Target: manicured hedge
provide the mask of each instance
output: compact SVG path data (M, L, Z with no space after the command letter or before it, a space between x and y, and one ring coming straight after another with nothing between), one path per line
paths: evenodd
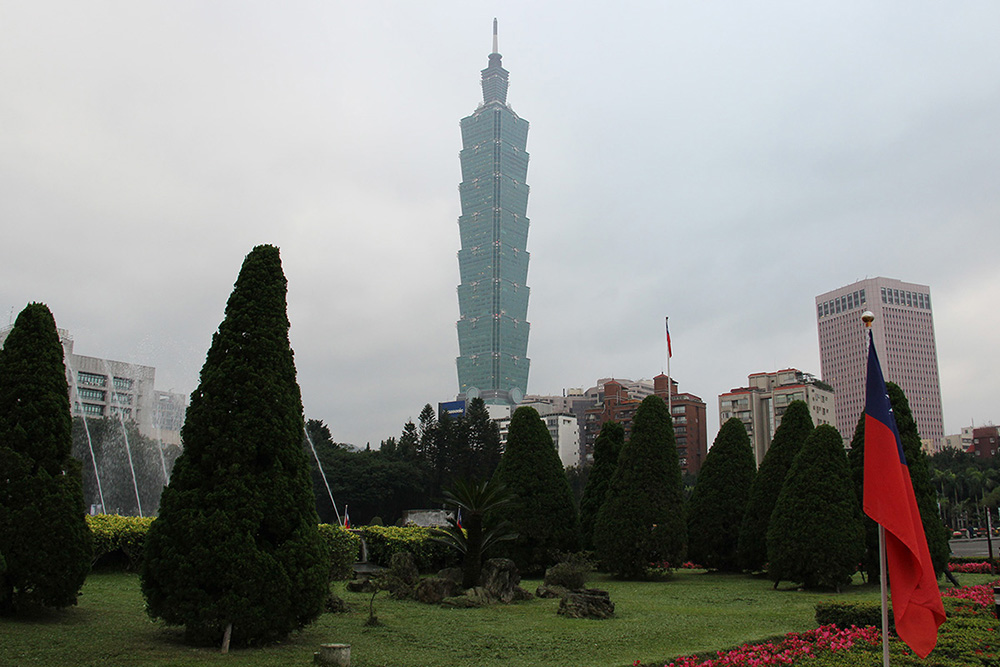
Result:
M156 519L100 514L86 517L93 537L94 555L94 566L99 567L132 570L137 569L142 560L146 536L150 526ZM353 575L353 566L358 558L361 538L353 533L338 526L320 524L320 533L329 551L331 567L330 573L331 579L350 579Z
M456 554L449 546L432 540L434 529L418 527L366 526L358 530L367 547L368 560L379 565L389 567L393 553L408 552L413 553L418 569L422 572L435 572L441 569L459 563Z
M320 534L329 551L331 565L330 580L346 580L353 578L353 565L359 558L361 538L352 532L341 527L328 524L319 524Z
M142 561L146 535L150 526L154 519L114 515L101 514L85 517L93 537L94 566L121 567L128 570L136 569Z
M841 628L848 628L852 626L862 627L870 625L881 627L881 604L876 602L823 602L816 605L815 612L816 621L820 626L834 624ZM890 610L889 619L890 627L893 627L893 618Z

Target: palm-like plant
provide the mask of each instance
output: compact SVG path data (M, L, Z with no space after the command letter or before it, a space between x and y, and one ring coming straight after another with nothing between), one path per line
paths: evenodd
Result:
M456 481L451 489L443 492L446 502L456 507L461 514L461 524L457 515L448 519L448 527L436 531L435 540L448 545L463 554L463 588L476 587L481 571L483 554L498 542L514 540L517 536L510 521L491 521L490 513L495 509L511 501L512 495L503 484L491 479L487 481Z

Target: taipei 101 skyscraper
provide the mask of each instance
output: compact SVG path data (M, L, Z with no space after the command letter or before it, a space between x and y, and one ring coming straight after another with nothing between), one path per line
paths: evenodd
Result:
M457 324L460 356L456 360L461 399L481 397L489 404L517 404L525 394L530 363L527 354L529 324L526 319L529 292L526 283L529 255L525 250L529 223L526 213L529 188L525 182L529 157L526 148L528 122L520 118L507 104L508 72L501 65L501 56L498 52L497 21L493 21L493 49L482 75L483 101L473 114L460 121L463 146L460 156L462 179L460 186L461 214L459 221L461 248L458 254L461 283L458 287L460 318Z

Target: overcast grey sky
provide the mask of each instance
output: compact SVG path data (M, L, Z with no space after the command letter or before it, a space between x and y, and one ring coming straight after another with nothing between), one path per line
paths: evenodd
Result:
M710 440L716 435L718 394L746 383L747 374L793 367L820 375L814 296L871 275L931 285L947 433L1000 418L996 404L1000 287L996 256L1000 240L1000 2L669 2L575 3L571 11L535 2L31 2L0 2L0 303L5 321L31 301L44 301L74 337L77 353L156 366L158 388L190 393L244 256L256 243L278 244L289 283L291 334L307 417L326 420L338 441L377 446L429 402L453 399L456 390L460 120L480 102L479 71L486 66L495 15L514 110L529 121L530 394L592 386L599 377L649 378L665 369L663 317L671 317L673 377L708 404Z

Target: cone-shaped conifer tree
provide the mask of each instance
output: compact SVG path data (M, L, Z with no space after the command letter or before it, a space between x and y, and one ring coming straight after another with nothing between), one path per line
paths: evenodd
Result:
M744 515L756 471L754 456L746 430L742 422L734 416L723 424L701 467L689 504L688 531L688 558L708 568L727 571L738 570L737 550L740 524Z
M72 441L70 407L62 347L53 316L44 304L31 303L20 313L0 353L0 560L0 613L14 613L32 604L59 608L74 605L90 567L92 555L91 534L86 524L80 465L71 455Z
M586 482L580 504L581 537L584 549L594 549L593 539L594 528L598 513L606 497L612 476L617 468L619 455L624 443L624 428L619 422L609 421L603 425L594 445L594 460Z
M672 567L680 566L686 553L687 537L683 498L682 478L671 420L665 401L660 396L649 396L642 401L635 414L630 438L623 448L605 500L598 514L594 535L598 556L603 567L622 578L642 578L651 563L667 562Z
M184 626L189 641L218 642L230 627L233 644L246 645L278 640L318 616L327 590L328 565L318 531L307 458L302 446L304 434L302 406L288 334L286 284L277 247L257 246L246 258L226 308L226 315L212 341L197 389L193 392L182 431L185 449L175 464L170 483L162 495L160 514L149 531L141 582L150 616Z
M781 581L797 582L807 587L837 588L849 583L863 554L864 544L860 510L852 487L850 470L840 434L834 427L824 424L815 428L805 442L792 464L772 514L768 532L768 575L776 586Z
M794 401L788 405L764 458L761 463L750 492L750 496L740 529L738 553L741 567L752 572L763 570L767 561L767 531L773 509L793 460L812 431L814 426L807 404L803 401Z
M902 389L894 383L887 382L886 387L904 451L935 573L939 576L944 572L948 563L950 548L948 540L948 531L938 514L936 496L931 478L930 467L927 455L922 451L919 433L906 397ZM852 439L849 457L858 504L863 506L864 442L864 414L861 415ZM864 516L866 550L863 565L870 581L877 579L879 575L878 529L876 523L866 516Z
M509 427L506 447L494 477L512 495L512 500L497 510L498 516L509 521L517 535L515 539L498 546L496 551L512 559L523 574L542 574L546 568L558 561L559 553L576 551L579 547L579 527L577 514L569 483L547 427L536 411L529 407L520 407L514 412Z

